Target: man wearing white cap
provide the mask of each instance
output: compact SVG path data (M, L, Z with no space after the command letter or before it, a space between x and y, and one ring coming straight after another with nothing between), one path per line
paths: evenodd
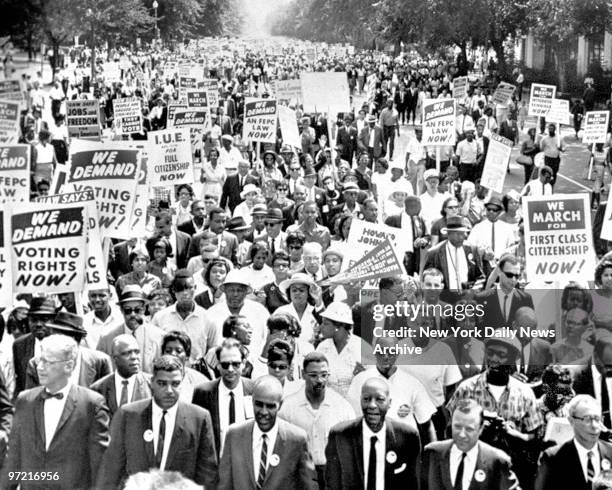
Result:
M364 127L359 136L358 145L359 150L362 152L368 153L372 160L376 159L384 155L383 140L383 132L381 127L376 124L376 117L373 115L368 115L366 119L368 124Z
M228 177L235 174L237 171L239 161L242 160L242 156L239 150L233 146L233 136L225 134L221 138L222 146L219 150L219 163L224 167Z
M438 191L438 187L440 180L439 173L434 169L429 169L424 172L423 176L426 186L426 192L420 195L420 199L422 207L421 214L427 228L427 233L431 233L431 228L434 222L438 220L442 217L441 213L444 201L449 197L452 197L447 193L441 193Z

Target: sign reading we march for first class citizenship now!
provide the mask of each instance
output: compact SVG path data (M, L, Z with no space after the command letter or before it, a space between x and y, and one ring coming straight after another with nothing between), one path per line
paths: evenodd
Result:
M555 97L556 91L556 86L532 83L531 88L528 113L531 116L546 116L552 106L552 102Z

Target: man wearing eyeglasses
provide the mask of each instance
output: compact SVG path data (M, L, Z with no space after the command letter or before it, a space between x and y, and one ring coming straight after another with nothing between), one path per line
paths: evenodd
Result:
M483 306L483 314L481 318L484 326L489 326L495 328L510 327L514 321L515 315L518 309L524 307L534 308L533 300L530 294L517 288L518 280L521 273L521 266L518 260L514 255L507 254L502 256L494 272L497 277L498 281L494 288L488 290L478 295L476 299Z
M193 399L192 403L209 411L211 415L214 438L217 455L221 455L225 435L230 425L253 418L253 411L251 398L253 383L250 379L242 377L242 373L245 366L245 352L241 347L240 342L232 338L224 340L221 345L216 348L215 352L221 377L201 384L194 389Z
M285 489L288 485L305 490L313 490L317 488L316 477L308 446L306 433L298 427L277 417L282 404L283 389L279 380L270 375L258 378L254 383L252 399L254 419L230 426L227 432L219 468L219 481L218 490L257 488L262 490Z
M62 489L93 488L99 463L109 443L109 414L103 396L73 383L71 379L77 355L77 343L66 335L50 335L42 340L41 352L37 368L41 386L22 392L17 399L15 419L9 441L9 453L4 468L2 481L0 487L6 489L27 489L44 486ZM48 478L48 482L15 480L15 472L35 472Z
M124 319L123 324L108 331L105 335L101 336L96 349L112 356L113 354L113 341L118 335L127 334L136 338L140 351L140 363L143 372L152 373L154 359L161 354L161 347L164 331L145 321L145 310L146 298L141 288L135 285L129 285L124 288L119 303Z
M486 215L485 219L480 222L475 224L467 239L467 243L478 247L485 250L484 259L490 261L497 259L515 242L514 230L513 226L498 219L504 208L501 199L493 195L485 204Z
M610 469L612 462L612 445L598 439L603 428L601 408L596 399L589 395L583 394L574 397L568 404L568 419L574 433L574 437L568 441L548 449L541 455L535 486L535 490L554 490L564 488L579 490L590 490L594 479L603 471Z
M331 428L338 423L355 419L354 411L346 399L327 386L329 375L329 366L327 358L322 353L314 351L304 356L302 376L305 382L304 388L286 397L279 413L279 417L305 430L308 435L308 448L312 455L317 473L319 488L325 488L325 449Z

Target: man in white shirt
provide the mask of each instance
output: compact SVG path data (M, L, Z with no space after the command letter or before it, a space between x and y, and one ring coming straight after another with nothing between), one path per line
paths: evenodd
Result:
M110 305L110 293L109 289L98 289L89 291L88 295L92 310L85 314L83 318L83 328L87 331L87 335L82 341L81 345L95 350L101 336L108 331L123 324L124 319L120 309L115 305Z
M446 193L442 193L438 192L438 185L440 181L438 172L434 169L429 169L424 172L423 176L426 186L426 192L425 192L419 196L421 203L421 211L420 215L423 219L427 230L427 234L431 233L431 228L434 222L442 217L441 213L444 201L451 196Z
M486 219L474 225L474 226L467 239L467 244L475 246L485 250L484 260L499 259L504 252L515 242L514 227L508 223L497 220L504 208L501 200L497 196L493 196L485 203Z
M511 461L506 453L478 440L484 428L483 409L473 399L460 400L452 416L452 439L438 442L433 442L425 447L421 475L421 488L429 489L448 488L445 483L450 481L453 490L468 490L473 481L477 482L478 488L494 490L507 490L519 488L517 479L511 468Z
M233 136L226 134L221 137L222 146L219 150L219 157L218 162L224 167L228 177L234 175L237 171L238 165L243 156L237 148L233 146Z
M118 488L121 482L132 474L156 468L162 471L176 471L198 484L210 488L215 488L218 480L217 463L210 415L206 410L191 404L180 401L180 389L184 374L183 363L175 356L165 355L157 359L154 364L151 388L153 398L123 405L116 413L111 426L111 443L103 458L98 481L98 488Z
M551 184L553 173L552 169L548 166L543 166L540 170L538 179L529 181L525 186L521 192L521 196L538 196L553 195L553 188Z
M474 130L467 130L465 134L466 138L457 144L456 152L457 163L459 168L460 178L462 181L467 180L473 182L475 181L476 176L478 153L478 145L474 138Z

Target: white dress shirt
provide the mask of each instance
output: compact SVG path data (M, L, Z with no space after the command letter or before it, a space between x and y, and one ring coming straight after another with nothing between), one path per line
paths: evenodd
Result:
M494 223L486 219L474 225L474 226L467 239L466 243L485 249L493 250L496 260L515 242L514 230L513 226L497 219ZM492 227L495 226L495 243L492 243Z
M367 490L367 486L369 466L369 458L371 441L371 437L376 436L378 439L375 446L376 452L376 490L384 490L385 486L385 466L386 462L385 458L386 454L386 425L384 422L382 427L378 433L373 433L364 421L362 421L363 455L364 481L364 490Z
M172 407L168 409L165 418L165 431L164 444L160 468L163 471L165 467L175 425L177 412L178 403L175 403ZM157 452L158 438L159 436L161 419L163 414L163 409L156 404L155 401L152 401L152 428L153 434L154 454L158 453Z
M257 482L259 474L263 438L261 436L265 433L260 430L258 425L254 422L253 427L253 443L252 447L253 459L253 466L255 477L255 481ZM276 422L272 428L266 433L267 437L267 459L266 457L267 464L266 468L268 469L270 465L270 461L278 434L278 423ZM285 455L278 455L280 459Z
M115 372L114 380L116 393L116 402L118 407L120 407L122 388L123 390L123 381L127 381L127 404L132 400L135 384L135 376L131 376L127 379L122 377L118 372Z
M593 379L594 395L601 407L601 374L598 370L596 366L592 363L591 368ZM606 382L608 390L608 400L612 399L609 394L612 394L612 378L607 377Z
M225 435L230 424L229 419L230 392L233 392L234 396L235 414L235 424L246 420L244 407L245 401L244 391L242 381L241 379L237 386L232 390L228 389L222 381L220 381L218 391L218 403L221 449L222 451Z
M65 406L68 394L73 384L69 382L66 386L57 392L63 395L61 399L53 398L49 398L44 401L44 415L45 445L47 451L49 448L55 433Z
M588 456L588 452L591 451L592 453L592 461L594 472L595 478L600 472L600 463L601 457L599 452L597 442L592 449L588 449L583 446L574 438L573 442L577 450L585 480L588 480L587 474Z
M461 284L468 281L468 268L466 256L463 247L455 247L447 240L446 247L446 256L448 268L449 280L448 288L452 290L461 290Z
M467 490L469 487L476 467L478 452L478 444L475 444L470 450L466 452L466 456L464 460L464 464L462 482L462 489ZM452 484L455 485L458 468L460 464L463 452L454 444L452 444L450 452L450 475Z

